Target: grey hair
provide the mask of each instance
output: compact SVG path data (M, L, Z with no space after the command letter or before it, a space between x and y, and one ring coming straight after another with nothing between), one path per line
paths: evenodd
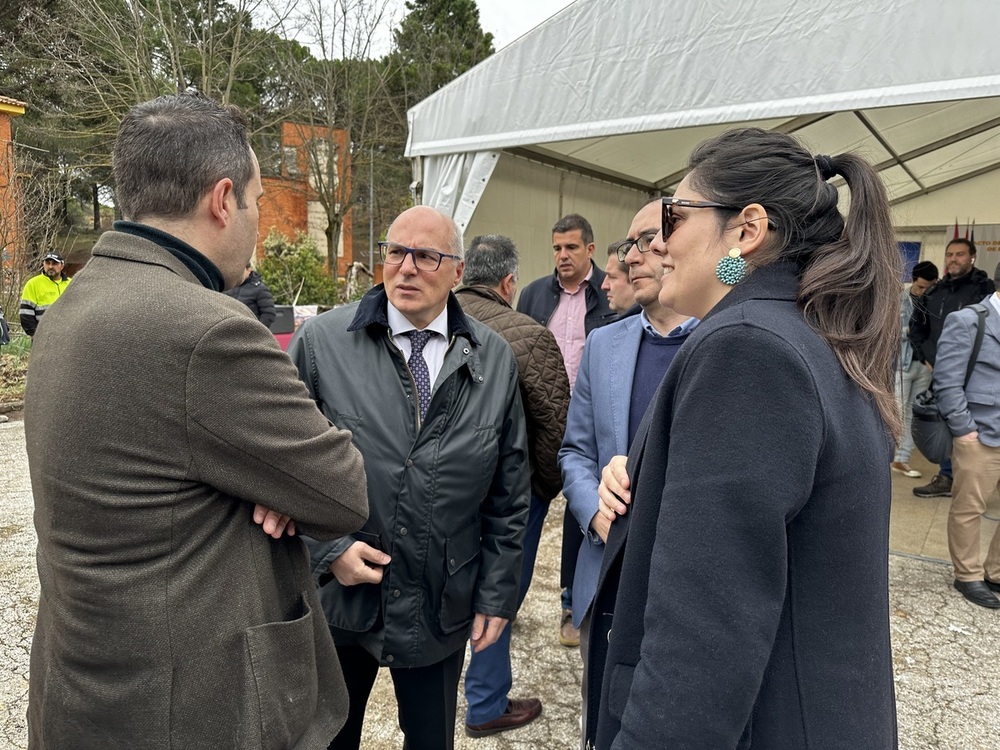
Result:
M221 105L207 97L191 94L175 94L140 103L126 114L119 128L113 152L113 165L116 201L125 219L137 221L149 216L177 219L190 215L203 195L222 179L231 178L238 208L246 208L246 189L254 171L245 118L237 107Z
M518 269L518 253L515 243L508 237L500 235L481 235L473 238L466 255L463 283L467 285L479 285L496 288L507 276L513 274L516 281Z

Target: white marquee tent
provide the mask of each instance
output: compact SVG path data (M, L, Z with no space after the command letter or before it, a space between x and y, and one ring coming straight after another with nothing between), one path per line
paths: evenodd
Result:
M895 222L903 239L926 239L938 255L942 227L974 216L979 224L1000 223L1000 53L996 53L1000 6L996 0L712 0L579 0L410 110L407 155L413 158L415 183L422 202L445 210L470 234L498 232L512 236L522 249L522 278L527 280L551 271L550 228L559 216L576 210L592 220L599 245L624 236L633 212L652 196L669 193L683 175L685 161L694 144L725 129L748 124L795 133L817 153L861 152L877 165L893 200Z

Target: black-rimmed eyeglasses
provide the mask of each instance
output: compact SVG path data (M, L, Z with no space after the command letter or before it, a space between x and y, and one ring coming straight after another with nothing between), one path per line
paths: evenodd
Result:
M690 200L672 197L662 197L662 217L661 222L663 241L667 240L673 232L674 225L677 219L673 212L675 206L686 208L706 208L723 209L733 211L741 211L743 207L732 206L711 201Z
M402 265L407 255L411 255L415 266L418 270L433 272L438 270L444 258L450 258L461 261L461 256L450 254L428 249L416 248L410 248L397 243L383 241L378 243L381 257L384 263L390 265Z
M633 247L640 253L646 253L650 251L650 244L656 236L658 232L654 230L642 233L634 239L630 238L621 241L616 248L616 252L619 262L624 263L629 252Z

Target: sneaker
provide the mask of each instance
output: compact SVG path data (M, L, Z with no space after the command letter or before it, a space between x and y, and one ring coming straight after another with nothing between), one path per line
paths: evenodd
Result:
M891 470L902 474L905 476L912 478L919 478L922 476L920 472L914 469L906 462L894 461L890 465Z
M580 632L578 628L573 627L572 616L572 610L564 609L562 615L559 636L560 643L564 646L569 647L578 647L580 644Z
M952 478L937 473L932 479L930 483L913 489L913 494L918 497L926 498L941 497L951 497L952 483Z

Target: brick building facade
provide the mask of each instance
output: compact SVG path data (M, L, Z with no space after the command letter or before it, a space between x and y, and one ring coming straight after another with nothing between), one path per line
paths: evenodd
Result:
M264 195L260 203L260 226L257 250L258 257L263 256L263 242L272 228L290 238L299 232L305 232L314 239L320 254L326 257L327 242L325 232L327 221L326 213L319 200L317 188L322 189L324 184L315 174L315 168L333 158L332 185L326 186L325 192L330 195L349 195L350 183L338 184L338 180L349 180L348 162L350 150L346 131L298 123L282 123L281 143L280 174L262 176ZM337 268L331 269L340 279L345 277L351 264L352 220L349 211L344 216L337 251Z
M19 193L16 187L14 168L14 160L11 118L24 115L27 105L23 102L0 95L0 264L5 266L12 263L14 254L20 243L20 216Z

